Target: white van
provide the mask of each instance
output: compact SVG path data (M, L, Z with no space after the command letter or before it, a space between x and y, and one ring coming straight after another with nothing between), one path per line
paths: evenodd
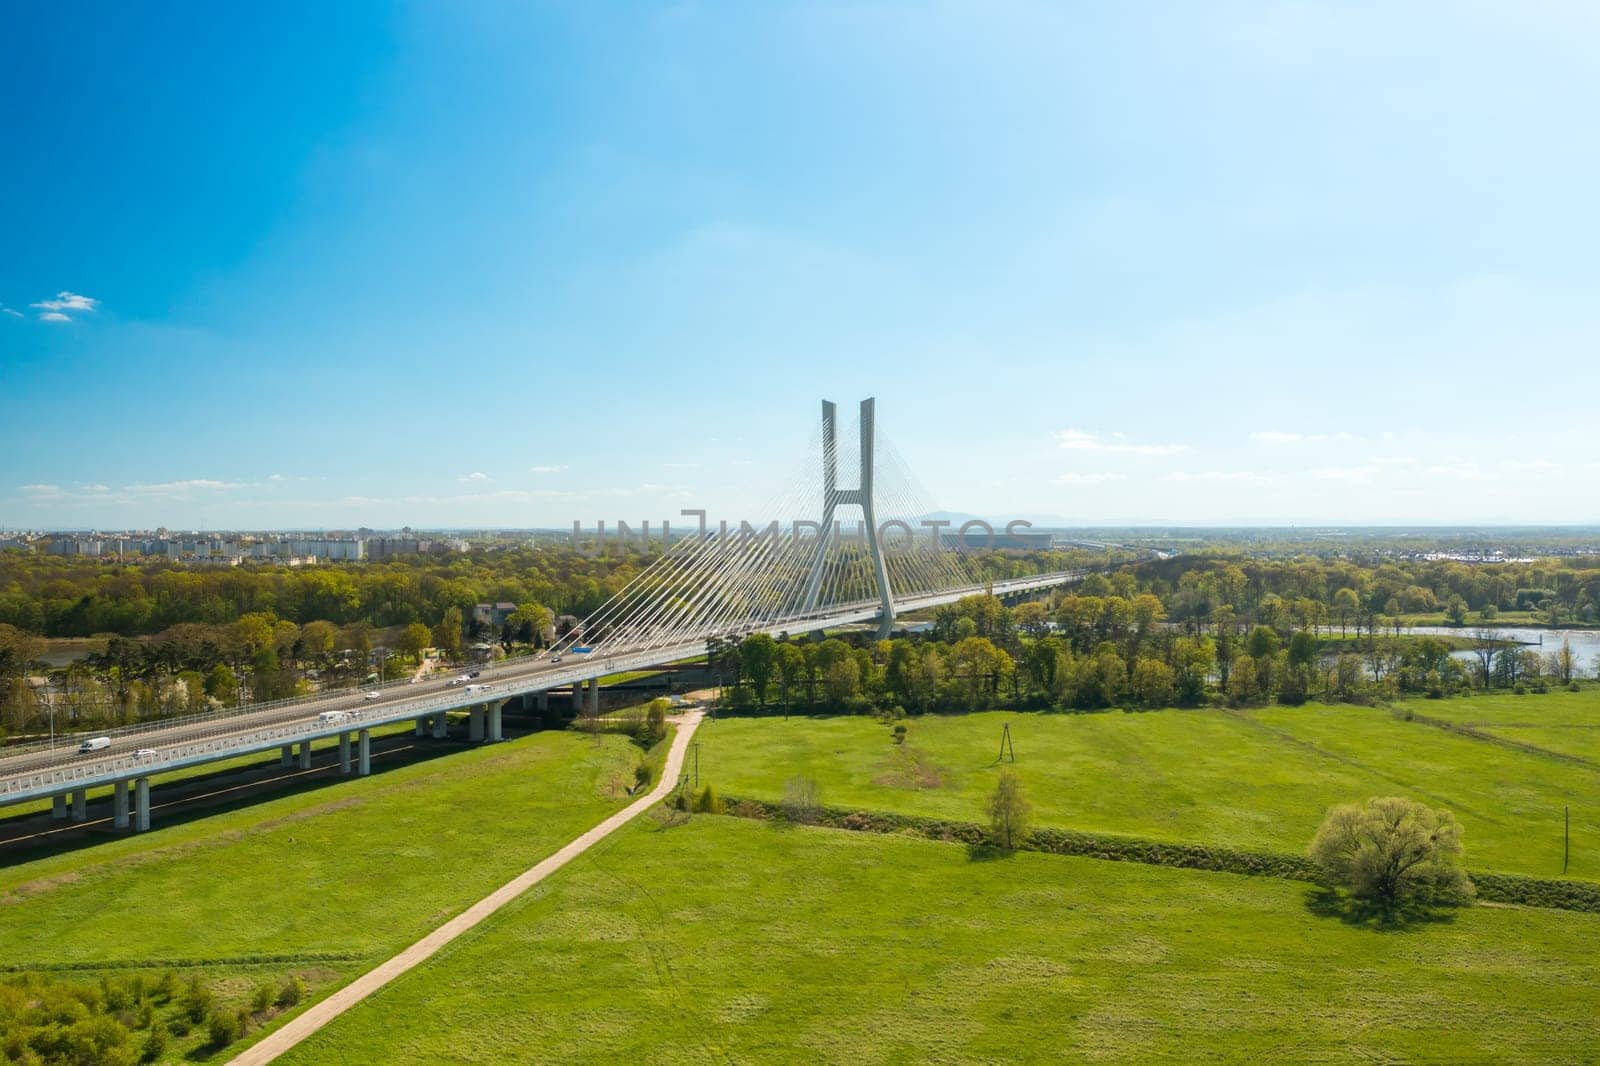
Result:
M468 684L463 691L468 696L485 692L488 690L488 686L484 684Z
M108 748L111 744L111 739L106 736L101 736L87 739L82 742L78 750L81 753L87 753Z
M326 711L320 713L318 717L319 724L329 724L344 721L348 716L347 712L341 711Z

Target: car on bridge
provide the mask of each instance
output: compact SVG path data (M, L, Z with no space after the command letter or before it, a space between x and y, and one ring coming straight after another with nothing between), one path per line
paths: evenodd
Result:
M381 697L381 693L377 691L369 691L364 696L364 700L371 701L377 700Z
M87 739L82 742L77 750L81 753L87 753L108 748L111 744L111 739L107 736L101 736Z

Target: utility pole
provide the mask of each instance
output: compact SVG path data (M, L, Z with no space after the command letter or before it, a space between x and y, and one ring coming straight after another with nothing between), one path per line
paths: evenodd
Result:
M1564 877L1567 873L1570 854L1570 805L1564 807L1564 852L1562 873Z

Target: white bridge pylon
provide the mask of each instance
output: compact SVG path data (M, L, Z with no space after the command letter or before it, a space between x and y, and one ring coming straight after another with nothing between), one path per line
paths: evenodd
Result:
M855 505L860 508L881 609L879 636L885 639L891 631L894 615L893 598L881 546L873 499L873 477L875 418L875 398L870 397L860 402L859 421L859 475L857 489L838 489L837 484L837 441L835 404L827 399L822 401L822 456L824 475L824 507L816 551L807 585L804 606L805 611L816 610L828 547L837 534L835 512L839 505Z
M835 403L822 401L822 420L798 475L764 505L757 524L741 521L735 530L726 521L676 541L559 644L556 649L583 645L596 655L672 647L716 637L739 637L759 630L814 629L824 620L840 616L877 617L879 634L889 635L898 602L984 584L969 555L944 542L937 524L927 520L934 507L878 426L873 398L860 402L857 434L840 434ZM855 487L840 487L838 472L853 468L858 472ZM861 517L854 527L839 517L839 508L858 508Z

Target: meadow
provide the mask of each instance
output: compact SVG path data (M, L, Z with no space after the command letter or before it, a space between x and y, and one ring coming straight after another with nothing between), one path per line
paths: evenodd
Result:
M794 777L815 780L823 803L967 821L982 820L983 805L1003 765L1020 776L1041 825L1162 840L1302 853L1330 805L1400 793L1453 811L1464 826L1468 867L1543 877L1562 876L1562 808L1572 807L1570 878L1600 879L1600 770L1450 732L1381 708L1309 704L1299 707L1072 713L993 712L907 719L904 743L897 743L889 725L867 717L722 718L701 728L700 777L727 795L775 801ZM1600 716L1600 690L1587 689L1570 703L1552 702L1573 717ZM1435 714L1445 705L1471 715L1470 700L1417 701L1417 712ZM998 761L1002 732L1008 726L1017 761ZM1529 709L1557 696L1526 697Z
M234 810L110 840L0 868L0 959L6 970L77 975L157 973L171 967L201 975L223 1000L247 995L256 981L295 972L307 979L314 999L424 934L625 803L640 750L625 738L545 732L243 806Z
M557 1062L813 1062L870 1063L1093 1060L1110 1062L1284 1060L1304 1061L1583 1062L1600 1052L1600 1021L1593 1012L1600 916L1508 907L1476 907L1395 931L1378 932L1328 913L1316 888L1295 882L1024 853L998 858L949 844L699 815L676 825L643 818L278 1061L290 1064Z

